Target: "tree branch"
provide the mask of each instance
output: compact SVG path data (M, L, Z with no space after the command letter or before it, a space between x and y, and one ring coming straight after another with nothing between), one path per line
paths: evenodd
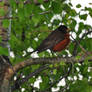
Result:
M77 54L77 49L79 45L77 44L80 44L80 43L84 37L91 33L92 33L92 31L88 31L88 32L83 34L81 38L79 39L78 43L75 41L75 44L73 52L73 56L76 56Z
M87 57L86 55L86 58L84 54L83 56L80 57L82 58L76 59L76 57L55 57L49 58L51 57L47 58L31 58L17 64L13 67L13 70L16 72L21 69L27 66L39 64L51 64L63 62L68 63L72 63L70 62L74 63L78 63L76 62L82 63ZM92 61L92 56L90 56L89 59L89 61Z
M83 55L82 54L81 58L77 58L72 56L73 57L55 57L41 58L31 58L17 64L13 67L13 72L11 73L10 80L11 78L14 74L14 73L19 71L19 70L28 66L39 64L53 64L62 62L69 63L78 63L76 62L82 63L86 58L87 60L87 56ZM49 67L41 67L43 68L39 68L39 69L34 71L34 72L27 76L27 78L23 79L20 83L20 84L25 82L26 81L31 77L38 74L40 72L48 68ZM92 61L92 56L88 56L88 61ZM67 75L63 76L66 77L67 77ZM68 72L67 74L69 74Z
M28 4L32 4L33 3L38 6L42 4L37 1L39 0L33 0L33 2L30 0L25 0L24 3L24 5ZM7 2L5 3L4 4L4 5L9 7L11 5ZM20 1L16 0L15 1L16 4L20 4ZM43 0L44 3L46 3L50 1L51 0Z
M71 36L74 40L76 42L77 46L79 46L81 49L85 54L85 55L89 55L87 51L84 49L80 43L80 42L73 38L72 34Z
M4 17L0 17L0 20L6 19L10 19L8 20L13 19L18 19L17 15L16 17L12 17L6 16ZM42 15L47 14L52 12L50 11L43 11L45 12L38 13L38 15ZM36 14L33 14L28 17L31 18Z
M26 82L32 77L35 76L41 72L49 68L49 66L48 65L44 65L42 66L34 71L34 72L31 73L24 78L22 79L18 79L18 82L17 79L12 87L12 91L13 91L20 88L21 85Z
M50 89L56 84L64 78L67 78L68 77L70 73L72 68L72 64L71 64L68 71L66 72L68 73L64 73L66 74L62 76L61 74L62 77L57 80L56 80L51 84L50 85L46 90L40 92L48 92L49 90ZM61 92L62 92L62 91L61 90Z

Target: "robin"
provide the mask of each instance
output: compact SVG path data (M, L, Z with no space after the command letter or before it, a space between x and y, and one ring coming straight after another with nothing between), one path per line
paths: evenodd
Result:
M48 49L49 49L54 52L59 52L65 49L68 44L69 44L70 40L69 35L70 37L69 33L70 29L69 29L64 25L62 25L60 26L49 34L47 38L45 38L39 46L33 51L28 53L25 57L33 53L34 52L35 52L39 53Z

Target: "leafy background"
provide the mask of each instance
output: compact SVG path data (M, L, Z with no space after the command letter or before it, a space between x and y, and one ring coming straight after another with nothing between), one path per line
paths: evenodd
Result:
M92 29L91 25L89 25L83 22L84 21L87 21L87 17L89 16L92 17L92 8L90 7L85 7L82 9L80 9L82 5L78 4L75 7L81 10L78 12L74 9L72 4L71 1L61 0L48 0L50 1L44 3L44 1L42 0L38 0L38 3L41 3L39 4L34 4L33 0L30 0L31 4L30 3L26 4L24 4L25 0L19 0L17 4L15 1L16 0L10 0L10 4L12 11L11 31L11 35L9 43L10 43L11 48L11 52L13 52L14 56L13 58L11 55L11 60L12 64L15 64L20 62L26 59L27 58L23 58L23 54L28 53L28 48L30 48L34 50L49 33L56 28L61 24L63 24L67 26L72 29L71 34L75 34L76 36L76 40L79 41L81 37L82 34L92 30ZM49 88L50 85L54 83L53 89L54 88L59 88L59 92L60 90L64 90L61 92L91 92L92 90L92 69L91 62L89 63L86 59L85 62L81 64L78 63L74 64L73 65L71 71L67 77L65 78L63 78L65 83L66 84L62 86L62 82L59 86L57 85L59 82L55 84L54 82L67 73L68 70L70 66L70 64L65 64L65 63L49 65L50 67L50 69L45 70L38 75L35 76L29 79L27 83L23 84L21 88L25 88L24 92L31 92L33 89L37 92L43 91L47 89L49 89L49 91L47 92L51 92L52 88L53 87ZM74 45L74 41L71 37L71 42L69 46L67 51L63 51L60 53L55 53L52 55L49 51L45 51L36 56L40 57L50 57L60 55L66 56L67 55L73 55L74 48L75 44ZM91 36L90 38L86 35L84 39L82 39L80 43L85 50L90 51L92 51L92 40ZM23 74L23 76L25 76L31 73L36 69L37 69L42 65L34 65L30 67L27 67L19 71L18 74ZM10 20L6 19L3 21L3 25L6 29L9 25L9 21ZM41 81L39 85L39 88L36 87L35 89L34 84L40 76L40 78ZM79 46L78 45L77 53L83 53L83 52ZM7 50L2 50L2 48L0 48L0 52L1 54L5 52L6 55ZM80 22L78 24L78 20L77 22L76 17L78 18L83 21ZM1 14L5 13L3 11L3 10L0 9ZM76 56L76 58L80 58L82 56ZM18 89L16 92L20 92ZM84 13L82 14L81 12L83 11ZM76 28L77 24L78 26L76 30ZM54 15L54 19L53 17Z

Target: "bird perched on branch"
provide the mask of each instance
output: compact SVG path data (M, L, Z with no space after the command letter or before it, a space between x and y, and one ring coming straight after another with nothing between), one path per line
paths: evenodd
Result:
M65 49L68 44L69 44L70 40L69 35L70 37L69 33L70 29L69 29L64 25L62 25L60 26L49 34L47 38L45 38L39 46L33 51L28 53L25 57L26 57L34 52L35 52L39 53L48 49L49 49L54 52L59 52Z

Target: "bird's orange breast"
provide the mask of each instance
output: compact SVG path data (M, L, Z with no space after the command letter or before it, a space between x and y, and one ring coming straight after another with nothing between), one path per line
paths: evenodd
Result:
M53 47L53 51L58 52L64 50L69 43L70 41L69 34L66 34L65 37L65 39L57 44Z

